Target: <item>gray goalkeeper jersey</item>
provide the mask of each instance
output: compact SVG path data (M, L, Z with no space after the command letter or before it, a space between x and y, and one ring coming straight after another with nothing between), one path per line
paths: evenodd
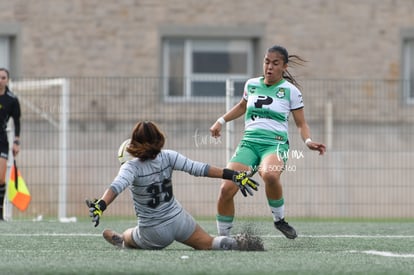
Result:
M112 183L111 188L117 195L128 187L131 191L133 198L135 211L138 218L140 226L154 226L170 220L182 211L182 205L173 197L172 178L172 174L173 170L178 170L186 172L194 176L205 176L208 174L209 166L208 164L191 160L175 151L171 150L162 150L154 160L141 161L136 158L126 162L121 167L118 174Z

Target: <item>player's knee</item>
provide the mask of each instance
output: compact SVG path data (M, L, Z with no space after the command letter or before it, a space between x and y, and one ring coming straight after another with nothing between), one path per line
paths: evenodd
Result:
M280 180L281 171L266 171L261 173L261 177L265 183L272 184L279 182Z
M238 187L233 183L230 181L226 181L221 185L220 192L219 197L220 195L220 199L225 200L227 200L232 199L237 192L238 191Z
M135 242L133 239L132 235L133 233L133 229L127 229L123 234L123 238L125 247L130 248L139 248L139 247Z

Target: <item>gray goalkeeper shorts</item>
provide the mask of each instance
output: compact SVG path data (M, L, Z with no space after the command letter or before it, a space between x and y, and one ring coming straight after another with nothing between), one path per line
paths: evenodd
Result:
M172 219L165 222L156 226L150 227L145 227L139 226L135 227L132 233L132 237L134 241L140 248L145 249L162 249L166 247L171 244L174 240L181 242L185 241L194 233L196 226L196 222L192 216L187 212L183 209L179 214Z

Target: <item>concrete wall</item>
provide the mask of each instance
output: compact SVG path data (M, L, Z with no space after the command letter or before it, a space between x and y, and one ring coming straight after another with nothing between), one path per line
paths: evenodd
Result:
M278 0L207 0L203 1L185 0L122 0L118 1L106 0L39 0L35 1L19 0L0 0L0 24L15 24L20 27L21 47L21 70L19 76L33 77L54 76L159 76L163 62L159 60L161 29L166 26L189 31L192 28L205 28L214 31L236 28L240 31L256 26L262 27L263 33L260 56L266 48L274 44L284 45L292 53L298 54L309 60L307 66L300 69L299 76L309 78L330 78L397 79L401 77L401 31L414 29L414 2L405 0L347 0L343 1L311 0L282 1ZM261 63L260 59L255 62Z

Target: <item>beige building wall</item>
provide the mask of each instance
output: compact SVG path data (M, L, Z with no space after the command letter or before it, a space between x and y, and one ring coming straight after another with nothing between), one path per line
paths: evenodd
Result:
M305 66L292 69L293 74L300 80L367 80L358 84L356 89L373 98L386 96L394 105L387 109L391 114L385 116L397 120L413 120L412 108L402 108L402 89L395 81L401 79L402 34L411 34L414 38L414 1L400 0L347 0L343 1L311 0L280 1L272 0L227 0L223 1L209 0L200 1L188 0L117 0L18 0L12 1L0 0L0 35L8 30L16 35L12 76L32 77L160 77L164 63L161 57L161 43L164 36L170 34L188 36L206 35L235 36L249 33L257 38L255 58L255 75L261 74L262 66L261 58L266 48L275 44L280 44L286 47L291 54L297 54L308 60ZM354 112L369 110L377 115L384 111L384 106L359 106L354 98L347 98L347 91L341 86L332 85L321 90L313 85L305 86L302 92L316 94L315 97L341 102L352 102ZM145 106L149 107L160 102L161 90L159 86L151 84L152 98L148 97ZM378 92L375 80L390 80L389 86ZM321 110L325 102L306 101L308 105ZM165 108L175 108L176 104L166 104ZM73 89L72 94L76 91L83 94L83 90ZM342 110L335 109L341 118ZM337 109L342 104L336 104Z
M160 31L163 27L204 28L214 31L226 29L242 31L253 26L261 28L263 32L259 51L261 55L265 48L274 44L282 44L292 53L301 55L310 62L299 72L300 76L306 78L337 78L395 79L400 78L401 35L402 29L414 29L414 1L406 0L349 0L341 1L319 0L299 0L289 1L267 0L206 0L202 1L190 0L116 0L0 0L0 26L13 23L19 27L20 44L20 71L16 72L19 76L32 77L55 76L159 76L163 62L159 60L160 52ZM257 60L259 67L261 62Z

